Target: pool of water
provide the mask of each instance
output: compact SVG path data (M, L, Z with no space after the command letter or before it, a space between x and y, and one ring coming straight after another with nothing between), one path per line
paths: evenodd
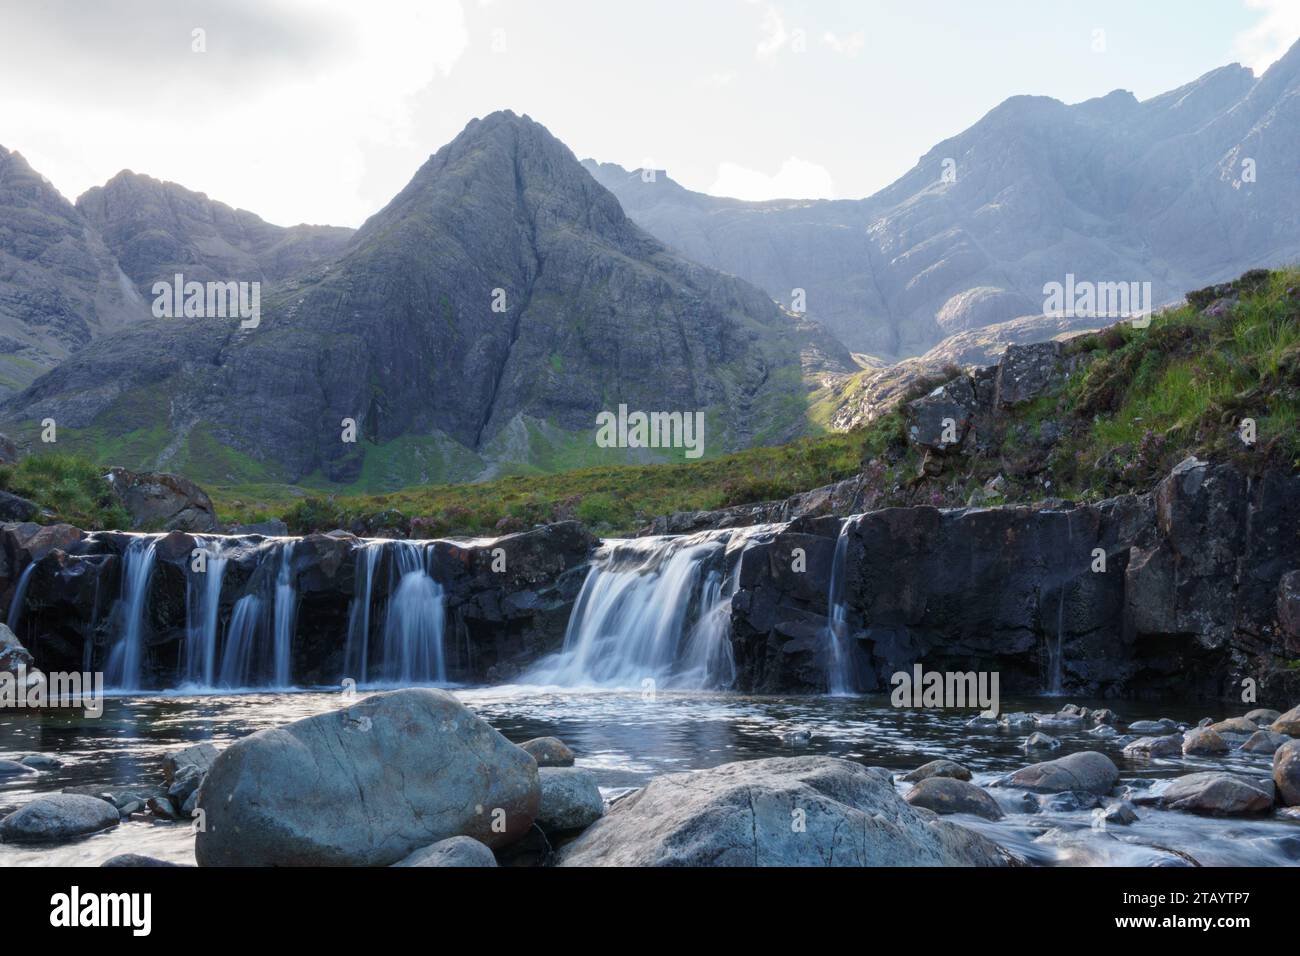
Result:
M1162 779L1204 769L1230 769L1267 777L1272 757L1236 753L1220 759L1175 758L1136 762L1122 757L1120 744L1075 730L1049 731L1063 742L1060 750L1029 755L1019 748L1027 732L977 732L963 726L974 711L896 709L884 697L759 697L724 694L660 692L650 700L637 693L516 686L486 688L452 688L454 694L514 742L549 734L565 740L578 753L578 764L595 772L606 796L612 798L663 773L705 768L737 760L793 754L827 754L904 772L940 756L966 764L982 786L1028 763L1087 748L1109 754L1128 783L1160 787ZM222 745L250 733L345 705L340 691L311 691L192 696L177 694L108 698L101 716L10 711L0 715L0 760L40 752L60 757L63 767L42 774L0 779L0 816L39 795L72 786L149 786L162 780L162 760L168 752L202 740ZM1139 807L1140 822L1127 827L1098 828L1089 809L1029 813L1020 791L991 789L1008 816L995 824L964 816L956 820L979 829L1031 862L1044 865L1292 865L1300 864L1300 823L1273 817L1222 820ZM0 865L95 865L120 852L142 853L180 862L193 862L193 836L187 826L133 819L114 830L59 847L0 846ZM1112 707L1124 721L1168 717L1193 724L1206 715L1219 720L1250 708L1224 713L1214 706L1075 700L1089 707ZM1002 711L1055 712L1064 700L1003 700ZM808 731L809 744L795 748L782 741L792 731Z

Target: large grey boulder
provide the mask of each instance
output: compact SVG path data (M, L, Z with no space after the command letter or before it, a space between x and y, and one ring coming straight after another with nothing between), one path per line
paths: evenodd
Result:
M1278 717L1268 729L1294 737L1300 737L1300 706L1296 706Z
M537 823L547 832L561 832L586 828L604 815L604 803L592 771L573 767L541 767L539 771L541 794Z
M1040 793L1083 792L1099 795L1108 794L1118 781L1118 770L1110 759L1101 753L1085 751L1067 755L1053 760L1034 764L1019 770L997 782L997 785L1013 787Z
M615 804L607 815L561 851L560 866L901 866L1008 865L1008 854L983 836L905 803L885 776L852 762L830 757L806 756L736 762L697 772L669 774L654 779L645 789Z
M1182 752L1187 755L1209 755L1224 754L1228 752L1229 748L1226 740L1212 726L1190 730L1185 736L1182 745Z
M62 841L116 827L121 818L114 804L89 796L61 793L39 797L0 820L0 841L8 843L41 843Z
M981 788L969 782L949 777L932 776L921 781L905 794L905 799L909 804L931 810L940 814L969 813L991 820L998 820L1004 815L995 800Z
M215 531L218 526L214 508L208 495L194 482L182 476L168 473L135 473L122 468L114 468L104 477L112 492L129 514L134 529L198 532Z
M1280 801L1289 806L1300 806L1300 740L1293 740L1278 748L1274 753L1273 768L1273 779Z
M1248 736L1252 734L1258 729L1258 725L1254 720L1242 716L1228 719L1211 724L1209 728L1219 734L1231 734Z
M192 772L205 775L209 772L219 753L218 749L211 743L200 743L168 754L163 761L165 781L170 784Z
M1274 753L1281 747L1294 739L1284 735L1268 730L1259 730L1243 743L1240 749L1247 752L1258 753Z
M538 812L540 792L536 762L444 690L406 689L373 696L344 709L315 716L243 738L220 753L205 779L198 803L206 818L194 847L199 865L390 865L418 849L456 835L470 836L496 849L528 833Z
M498 865L492 850L479 841L467 836L456 836L439 841L433 845L418 849L392 866L397 867L460 867L477 868L494 867Z
M1213 771L1192 774L1175 779L1159 796L1159 804L1165 808L1212 815L1240 815L1264 812L1272 808L1274 801L1274 787L1272 781L1258 780L1224 772Z

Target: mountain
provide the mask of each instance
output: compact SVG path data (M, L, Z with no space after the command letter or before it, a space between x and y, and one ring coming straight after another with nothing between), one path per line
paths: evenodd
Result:
M230 319L150 319L137 328L82 350L7 404L2 415L27 435L34 421L54 416L68 442L127 466L165 467L211 481L357 482L379 488L425 481L466 479L512 469L679 457L683 453L596 447L596 414L626 404L631 411L704 412L706 453L790 439L806 430L807 401L800 356L847 371L848 353L822 333L819 339L752 285L686 260L637 227L564 145L533 120L503 111L474 122L427 161L404 190L357 231L332 263L263 301L261 324L246 330ZM140 284L177 263L205 263L184 240L152 254L130 235L185 237L175 224L202 220L204 213L176 216L172 190L128 178L83 201L89 215L104 226ZM145 212L122 208L113 195L137 187L150 197ZM240 232L212 227L223 241L200 248L231 256ZM359 442L342 441L343 419L356 421Z
M807 312L851 348L893 361L925 352L950 335L1043 312L1043 285L1073 275L1088 282L1152 282L1153 306L1177 299L1183 292L1254 268L1300 259L1300 179L1293 160L1300 148L1300 47L1299 43L1259 78L1240 66L1222 67L1175 91L1142 102L1123 90L1072 106L1047 97L1013 96L964 132L935 146L902 178L866 200L745 202L692 193L658 170L653 176L587 160L587 169L616 195L633 220L683 255L754 282L783 304L791 304L793 289L805 289Z
M19 391L41 374L96 338L121 329L147 315L148 310L98 234L72 204L67 201L17 153L0 146L0 397Z
M90 189L77 200L76 207L98 233L142 295L151 299L154 281L171 281L178 272L188 281L259 281L273 284L302 274L336 259L355 231L341 227L302 225L287 228L269 224L251 212L235 209L178 185L124 170L103 186Z

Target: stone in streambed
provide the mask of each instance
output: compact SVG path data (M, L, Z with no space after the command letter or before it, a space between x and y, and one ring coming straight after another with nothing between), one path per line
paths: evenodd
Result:
M1185 735L1182 745L1182 752L1187 755L1215 755L1227 753L1229 749L1228 744L1213 727L1206 727L1192 730Z
M1014 787L1040 793L1055 793L1073 791L1102 795L1110 793L1118 779L1118 770L1109 758L1098 752L1085 751L1070 754L1053 760L1030 765L998 781L995 785Z
M1270 809L1274 802L1274 786L1272 780L1258 780L1224 772L1213 771L1192 774L1175 779L1158 797L1159 804L1168 809L1213 815L1241 815L1264 812Z
M541 796L536 822L546 832L560 832L584 829L599 819L605 812L604 804L593 773L585 769L570 767L545 767L539 769Z
M1291 740L1278 748L1274 754L1273 765L1273 779L1280 801L1289 806L1300 806L1300 740Z
M1300 737L1300 705L1277 717L1268 729L1294 737Z
M1100 818L1104 823L1112 825L1130 825L1139 819L1131 802L1120 800L1106 807L1100 813Z
M1281 717L1281 713L1275 710L1264 708L1249 711L1245 716L1246 719L1252 721L1258 726L1266 728Z
M193 772L206 776L219 753L218 749L210 743L204 743L186 747L168 754L164 759L164 778L169 785Z
M398 867L451 867L474 868L497 867L497 862L492 850L478 840L464 836L458 836L439 841L430 846L419 849L391 866Z
M23 765L41 771L50 771L59 769L63 766L63 762L59 759L50 755L42 754L32 754L23 757L19 762Z
M969 813L991 820L1002 819L1003 813L993 798L979 787L966 781L953 778L936 776L922 780L906 793L904 798L909 804L931 810L941 814Z
M524 750L533 756L539 768L548 767L572 767L575 762L575 754L564 742L552 736L531 739L519 745Z
M1022 744L1021 749L1027 750L1038 749L1058 749L1061 745L1061 741L1056 738L1040 732L1035 732L1028 737Z
M430 689L406 689L369 697L345 709L314 716L243 738L219 753L200 791L198 807L206 814L206 827L197 834L195 849L199 865L390 865L419 849L455 835L471 836L495 849L528 834L537 815L541 790L535 758L511 743L447 692Z
M1294 739L1286 735L1267 730L1259 730L1244 742L1240 749L1247 752L1272 754L1285 744Z
M57 842L106 830L117 826L120 820L118 811L111 803L91 797L75 794L50 794L36 799L0 820L0 841L8 843L34 843Z
M1179 733L1155 737L1142 737L1124 746L1123 752L1126 757L1146 757L1182 755L1184 735Z
M38 772L36 768L29 766L17 761L7 760L0 760L0 778L21 776L26 775L36 775Z
M764 758L733 763L697 772L669 774L655 778L643 790L614 804L609 813L561 851L560 865L805 866L962 865L1006 866L1010 855L983 836L906 803L887 780L856 763L828 756Z
M1246 717L1235 717L1212 724L1209 728L1220 734L1232 734L1248 736L1256 732L1258 725Z
M926 763L902 777L903 782L916 783L931 777L947 777L965 781L969 781L972 776L971 772L963 766L953 761L945 759L938 759Z
M1151 735L1166 735L1178 729L1178 724L1169 718L1162 718L1157 721L1141 720L1133 722L1128 725L1128 731L1133 733Z
M177 863L139 854L127 853L114 856L100 864L101 868L181 868L193 866L191 864Z

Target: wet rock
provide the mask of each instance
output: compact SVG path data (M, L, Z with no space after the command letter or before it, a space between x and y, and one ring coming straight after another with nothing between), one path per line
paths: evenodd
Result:
M803 748L809 746L812 740L812 736L810 732L806 730L795 730L785 732L781 734L781 740L784 746L794 748Z
M964 726L968 729L975 731L990 731L997 730L1000 726L999 722L996 718L980 716L978 715L965 722Z
M1184 734L1178 733L1155 737L1142 737L1124 746L1123 753L1130 757L1149 757L1181 755L1183 752Z
M1158 721L1151 721L1143 720L1130 723L1127 728L1129 732L1147 735L1163 735L1178 729L1177 723L1167 718L1163 718Z
M1245 717L1235 717L1212 724L1210 728L1219 734L1233 734L1247 736L1254 734L1258 728L1256 722Z
M1101 814L1101 818L1107 825L1130 825L1139 819L1134 807L1130 802L1122 800L1105 807Z
M1197 724L1197 728L1205 728L1211 726L1214 722L1213 718L1206 717L1199 720Z
M1182 746L1182 752L1187 755L1214 755L1227 753L1229 749L1227 742L1213 727L1206 727L1192 730L1185 735Z
M34 659L5 623L0 623L0 673L17 674L20 670L30 672L35 665Z
M1294 737L1300 737L1300 705L1286 712L1277 718L1269 729Z
M1241 746L1241 750L1254 753L1275 753L1281 746L1294 739L1285 735L1266 730L1259 730L1244 742Z
M528 740L519 745L524 750L533 756L539 768L548 767L570 767L574 765L575 755L569 747L556 737L548 736Z
M41 796L0 820L0 841L11 843L34 843L57 842L106 830L117 826L120 820L119 813L112 804L87 796L61 793Z
M1000 819L1004 815L995 800L981 788L961 779L934 776L922 780L906 793L904 798L909 804L931 810L940 814L970 813L990 820Z
M497 867L497 861L491 849L481 842L466 836L455 836L438 842L415 851L391 866L399 867Z
M1300 806L1300 740L1292 740L1279 747L1274 754L1273 765L1273 779L1280 801L1289 806Z
M153 816L164 821L175 821L180 817L176 805L168 797L159 795L149 798L145 806Z
M106 860L101 864L101 868L174 868L192 866L188 864L177 863L139 854L127 853L114 856Z
M1093 722L1097 725L1112 725L1118 723L1118 717L1112 710L1106 709L1100 709L1093 712L1092 716Z
M18 761L0 759L0 778L28 775L34 776L38 773L37 769Z
M219 753L218 749L211 743L201 743L168 754L163 761L165 781L170 784L195 772L202 776L209 772Z
M1099 724L1088 732L1090 735L1101 738L1113 738L1118 736L1118 731L1112 726L1108 724Z
M200 792L199 809L206 813L206 827L197 835L195 849L199 865L389 865L424 847L455 835L471 836L496 849L531 831L541 795L535 759L506 739L447 692L429 689L407 689L372 696L344 709L311 717L243 738L219 753Z
M1258 726L1267 727L1281 717L1281 712L1270 709L1262 708L1250 711L1245 716L1246 719L1252 721Z
M41 771L50 771L60 769L63 765L63 761L53 756L45 754L32 754L23 757L19 762L25 766Z
M1258 780L1224 772L1212 771L1187 775L1176 779L1158 795L1159 805L1169 809L1212 815L1243 815L1263 812L1271 809L1274 801L1274 784L1268 780Z
M1015 730L1028 729L1035 726L1035 717L1030 714L1017 712L1003 715L999 722L1001 727L1010 730Z
M1054 760L1034 764L1019 770L1000 781L997 785L1010 786L1040 793L1055 793L1067 791L1076 791L1101 795L1108 794L1118 779L1118 770L1110 759L1101 753L1085 751L1070 754Z
M197 532L215 531L218 525L211 500L199 486L183 476L166 473L135 473L122 468L112 468L106 478L111 490L131 516L133 529Z
M886 780L853 762L829 757L810 756L741 761L698 772L661 775L636 794L618 802L607 815L561 851L560 865L857 866L912 865L1007 865L1008 855L986 838L906 803Z
M1034 795L1037 810L1041 812L1054 813L1076 812L1094 808L1100 806L1100 799L1097 795L1072 791Z
M547 833L585 829L605 814L604 804L593 773L588 770L572 767L546 767L539 770L541 792L540 803L536 822Z
M1058 749L1061 745L1060 740L1056 738L1040 732L1036 732L1027 737L1020 748L1026 750L1039 749Z
M1300 570L1293 570L1281 576L1279 581L1277 599L1277 614L1278 622L1283 633L1294 641L1300 638Z
M938 759L929 762L904 775L901 779L905 782L916 783L932 777L942 777L968 781L973 777L969 769L953 761L945 759Z

